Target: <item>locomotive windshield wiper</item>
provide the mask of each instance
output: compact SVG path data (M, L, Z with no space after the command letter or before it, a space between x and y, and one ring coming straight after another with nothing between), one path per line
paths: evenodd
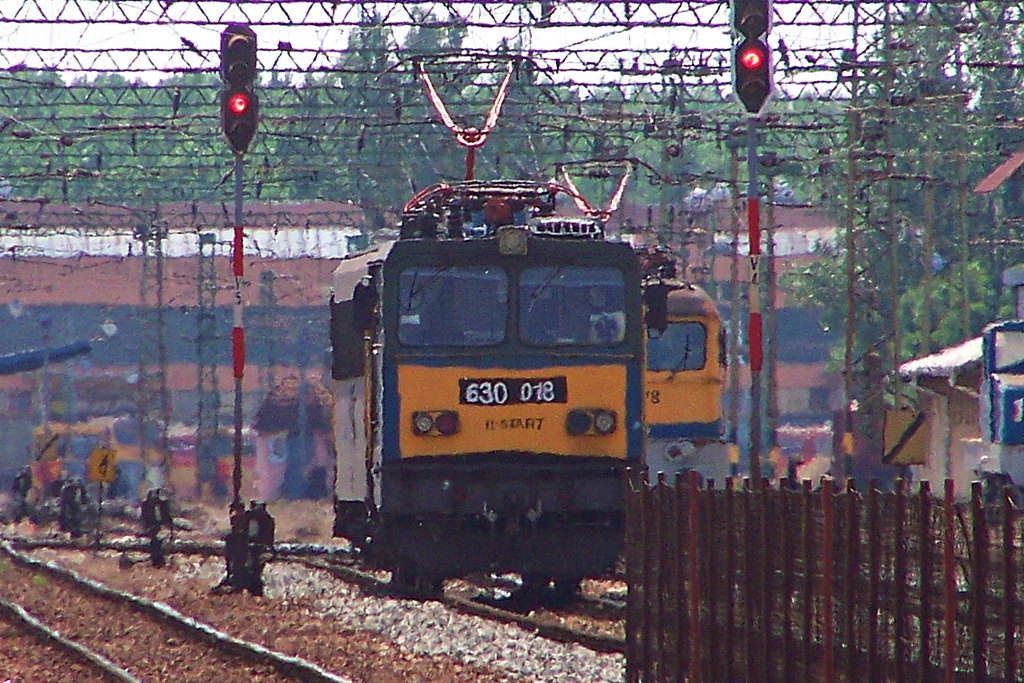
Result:
M444 275L455 268L453 266L449 266L440 269L428 278L418 287L416 286L420 275L420 268L413 270L413 279L409 291L409 296L407 304L407 311L411 310L414 297L418 294L428 289Z
M530 301L526 312L532 312L537 299L541 296L557 277L563 272L566 267L572 264L572 259L560 264L547 275L541 283L530 295Z
M669 379L671 380L677 373L687 368L688 359L691 351L690 336L688 333L685 338L685 344L682 358L678 364L670 371Z

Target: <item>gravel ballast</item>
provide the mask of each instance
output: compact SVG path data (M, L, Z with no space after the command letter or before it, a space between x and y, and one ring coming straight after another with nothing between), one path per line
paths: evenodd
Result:
M48 559L117 588L166 602L181 612L231 634L312 661L332 672L370 683L426 682L451 683L498 683L507 681L605 683L624 681L624 659L621 655L599 654L581 646L553 642L515 626L455 612L436 602L399 599L371 595L322 571L291 563L270 563L264 571L265 591L263 599L246 595L209 595L209 589L223 577L224 564L222 559L175 556L170 568L158 570L141 561L128 569L118 568L118 555L40 551L35 556Z

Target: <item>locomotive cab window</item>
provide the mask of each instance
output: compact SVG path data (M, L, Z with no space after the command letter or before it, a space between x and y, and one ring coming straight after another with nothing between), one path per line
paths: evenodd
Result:
M504 270L496 267L452 267L442 268L419 266L404 269L399 276L399 340L403 345L413 347L455 346L462 347L495 345L505 340L508 300L508 276Z
M676 372L704 369L706 361L706 344L707 332L705 326L698 322L673 322L668 325L665 331L660 333L656 330L649 330L647 345L647 370L652 371L663 371Z
M519 333L523 343L539 346L618 346L625 338L626 318L624 310L625 288L623 272L615 268L605 267L554 266L524 269L519 277Z
M1019 373L1024 367L1024 332L1016 330L996 330L994 337L994 358L995 366L991 372Z

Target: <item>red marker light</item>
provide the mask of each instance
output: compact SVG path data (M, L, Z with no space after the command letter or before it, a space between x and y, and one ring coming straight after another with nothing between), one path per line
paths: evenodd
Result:
M249 108L249 98L245 95L240 93L232 96L229 101L228 105L231 112L237 115L243 114Z
M740 53L739 59L740 63L745 69L754 70L761 68L765 61L765 55L761 50L756 47L748 47Z
M457 414L453 411L442 411L435 417L435 426L438 432L446 437L452 435L457 431L458 425L458 419Z

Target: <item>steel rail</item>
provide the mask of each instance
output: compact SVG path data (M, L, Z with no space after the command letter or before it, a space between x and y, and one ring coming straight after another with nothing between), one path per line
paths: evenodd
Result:
M7 556L14 564L41 572L84 591L126 605L205 641L224 652L269 665L286 675L296 676L302 680L320 683L353 683L349 679L330 673L317 665L301 658L288 655L242 639L237 638L187 616L164 603L154 602L122 591L116 590L50 562L42 562L17 551L7 542L0 542L0 552Z
M111 678L128 683L142 683L137 678L105 657L81 644L70 640L64 637L58 632L50 628L19 605L13 602L0 598L0 612L6 613L7 617L35 636L53 642L56 646L78 659L98 669Z
M355 554L347 549L315 544L275 544L272 562L291 562L326 572L344 581L355 584L376 594L392 597L436 600L457 611L507 623L515 623L548 639L558 642L579 644L598 652L624 653L624 639L591 633L570 627L551 623L531 616L489 605L485 605L471 599L449 594L439 594L414 590L407 587L397 586L369 571L339 563L356 561ZM224 542L177 540L164 544L165 554L187 554L211 557L223 556ZM95 546L87 546L60 539L35 539L7 536L6 542L23 549L92 550ZM101 544L100 550L148 553L147 542L139 539L112 539ZM587 612L599 611L618 617L624 609L619 601L583 598Z
M274 547L274 554L280 558L305 557L352 558L354 553L350 549L338 546L298 543L277 543ZM2 534L0 540L10 543L13 547L27 550L42 549L95 550L98 546L90 540L74 541L58 538L35 538L6 534ZM210 556L224 556L224 542L217 540L203 540L176 539L163 541L164 554L176 554ZM99 550L148 553L148 539L123 537L104 539L98 547Z

